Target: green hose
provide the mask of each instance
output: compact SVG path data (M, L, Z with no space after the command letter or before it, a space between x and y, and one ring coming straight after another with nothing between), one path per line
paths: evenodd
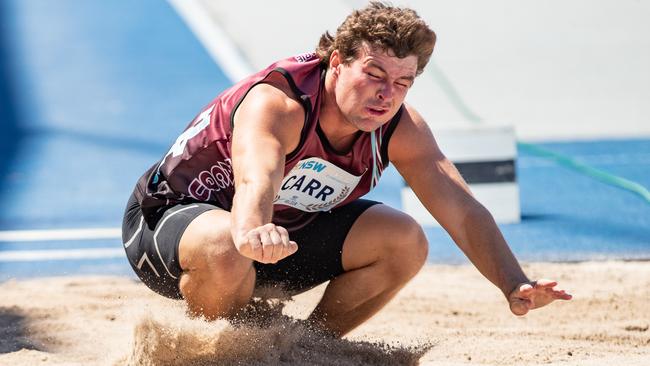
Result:
M538 145L528 143L518 142L517 144L518 148L529 153L551 160L562 166L581 173L609 185L630 191L640 197L649 204L650 202L650 191L640 184L589 166L569 157L543 148Z
M646 203L650 203L650 191L642 185L636 182L614 175L579 162L571 157L545 149L535 144L521 142L517 142L518 148L529 153L551 160L559 165L583 174L604 183L633 193L643 199ZM445 75L432 59L427 68L427 72L446 95L457 110L460 113L469 121L478 124L484 122L465 102L451 82Z

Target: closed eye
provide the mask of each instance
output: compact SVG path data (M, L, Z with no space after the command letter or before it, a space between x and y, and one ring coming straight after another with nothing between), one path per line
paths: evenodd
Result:
M367 72L369 73L365 73L369 76L370 76L370 78L378 80L382 78L378 75L371 73Z

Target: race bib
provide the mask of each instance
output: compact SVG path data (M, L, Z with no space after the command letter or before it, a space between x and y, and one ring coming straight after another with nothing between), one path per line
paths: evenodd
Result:
M347 198L358 184L362 176L356 176L349 173L329 162L322 159L313 157L301 160L294 167L284 178L278 194L275 198L274 203L290 206L305 212L328 211Z

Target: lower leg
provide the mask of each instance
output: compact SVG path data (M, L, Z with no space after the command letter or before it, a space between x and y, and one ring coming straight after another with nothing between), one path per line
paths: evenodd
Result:
M344 273L330 282L321 300L309 318L318 325L338 336L342 336L370 318L388 303L397 293L421 268L426 260L428 249L428 243L422 229L413 219L401 212L384 205L376 205L367 209L356 221L347 236L343 245L341 258Z
M309 318L315 324L339 337L344 335L373 316L391 300L404 285L407 281L398 282L388 281L382 273L383 269L381 263L374 264L347 272L332 280L327 287L323 297Z
M230 217L228 212L220 210L212 210L204 213L195 218L188 226L183 235L179 244L179 261L183 272L179 282L180 290L192 315L201 316L211 320L220 317L232 317L250 301L255 283L255 272L251 260L242 256L235 248L232 240L229 227Z

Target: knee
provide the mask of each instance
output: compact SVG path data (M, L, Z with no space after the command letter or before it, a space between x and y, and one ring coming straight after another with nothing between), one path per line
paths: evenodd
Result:
M210 309L211 303L220 297L236 293L241 290L246 279L250 277L252 268L252 261L240 255L230 240L222 240L218 237L210 236L197 243L191 255L186 255L186 267L183 267L183 274L180 279L179 286L181 292L191 306L199 303L200 309Z
M227 227L222 228L212 222L210 225L197 225L193 222L183 235L179 247L179 262L184 272L193 272L223 278L231 276L236 277L247 272L252 264L251 260L243 256L236 250Z
M241 255L236 249L230 237L222 241L214 240L206 240L203 252L202 268L212 274L219 274L222 278L232 275L236 277L243 273L247 272L249 268L252 264L251 260Z
M427 238L422 228L414 219L406 214L395 227L395 236L387 243L385 257L387 260L391 277L401 282L409 280L417 274L427 260L429 247Z

